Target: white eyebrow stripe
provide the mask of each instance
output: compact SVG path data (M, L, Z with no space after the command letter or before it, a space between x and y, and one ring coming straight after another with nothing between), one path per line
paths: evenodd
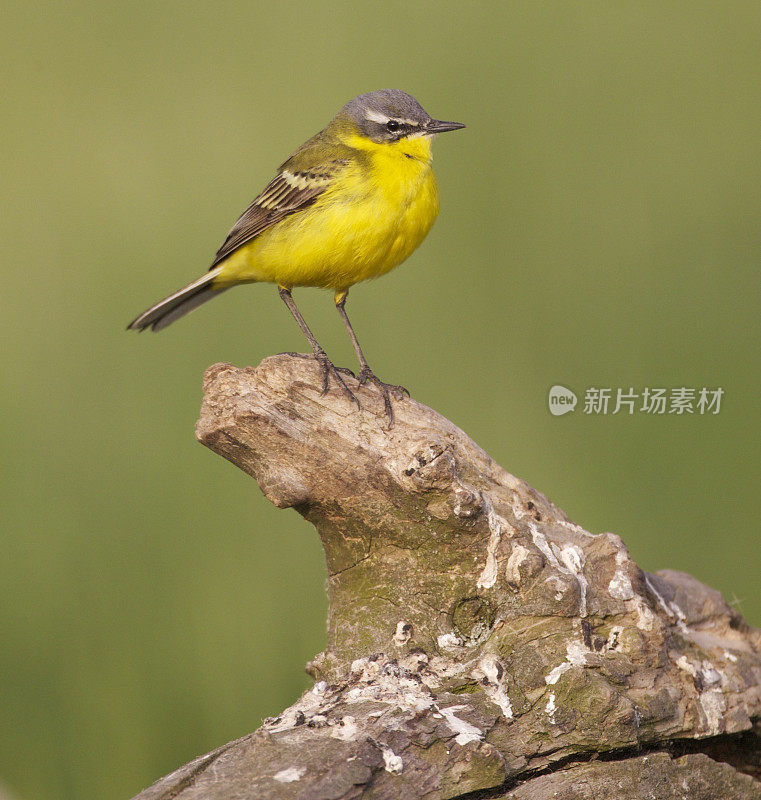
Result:
M419 121L407 118L394 117L390 117L372 109L366 109L365 114L365 118L370 121L376 122L382 124L388 123L391 119L410 126L419 126Z
M387 123L390 119L389 117L383 114L372 109L366 109L365 114L365 118L371 121L377 122L383 124Z

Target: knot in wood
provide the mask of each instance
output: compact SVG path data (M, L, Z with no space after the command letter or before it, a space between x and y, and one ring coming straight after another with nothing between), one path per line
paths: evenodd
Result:
M487 599L475 596L459 599L453 609L451 617L452 621L452 627L463 640L473 644L482 642L488 637L496 617L496 610Z

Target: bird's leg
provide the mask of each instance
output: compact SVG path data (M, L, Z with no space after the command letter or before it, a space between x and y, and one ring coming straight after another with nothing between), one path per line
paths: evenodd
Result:
M359 401L352 391L347 387L340 373L344 372L354 376L350 371L337 368L328 358L324 350L314 336L296 305L289 288L278 286L280 296L298 324L311 346L315 358L321 366L323 373L323 381L322 392L323 396L328 390L330 374L343 390L349 399L356 403L357 407L361 407Z
M360 371L357 376L360 386L370 382L379 388L383 396L386 411L391 425L394 421L394 417L391 402L391 394L395 399L400 400L405 396L410 397L409 391L402 386L388 384L380 380L372 371L367 362L347 314L345 306L348 295L348 290L335 293L335 305L347 329L360 365Z

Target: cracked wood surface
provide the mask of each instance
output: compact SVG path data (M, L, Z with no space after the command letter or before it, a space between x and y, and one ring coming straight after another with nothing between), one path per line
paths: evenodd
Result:
M192 762L139 794L135 800L273 798L311 800L464 797L580 800L606 792L620 798L761 798L758 722L761 717L761 632L752 628L714 591L680 571L642 572L617 535L588 533L538 492L503 469L448 420L412 399L395 402L396 425L389 430L380 396L372 388L359 388L360 412L335 390L321 397L319 368L309 359L280 354L246 370L219 363L206 372L198 440L255 478L267 498L280 508L292 507L315 525L327 556L329 607L327 647L307 666L317 683L291 707L252 734Z

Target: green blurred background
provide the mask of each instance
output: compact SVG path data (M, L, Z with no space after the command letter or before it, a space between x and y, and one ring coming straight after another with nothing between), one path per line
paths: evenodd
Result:
M271 508L250 479L194 441L202 371L217 360L246 365L305 343L271 286L237 288L159 336L126 334L124 325L147 306L202 273L236 217L290 152L359 92L390 86L412 91L433 116L465 121L469 128L435 143L443 210L430 238L403 268L351 295L351 314L374 369L454 420L508 469L534 484L592 532L617 531L645 569L682 568L721 590L752 622L761 623L759 521L761 224L761 11L755 2L672 2L334 3L74 2L5 4L0 53L3 71L2 177L3 351L0 596L0 776L23 800L125 798L187 760L248 731L292 701L307 684L302 665L324 645L325 568L313 529L294 512ZM571 387L722 386L727 394L718 416L550 416L547 389L556 382ZM327 294L305 289L296 296L325 346L339 363L353 365L352 351Z

